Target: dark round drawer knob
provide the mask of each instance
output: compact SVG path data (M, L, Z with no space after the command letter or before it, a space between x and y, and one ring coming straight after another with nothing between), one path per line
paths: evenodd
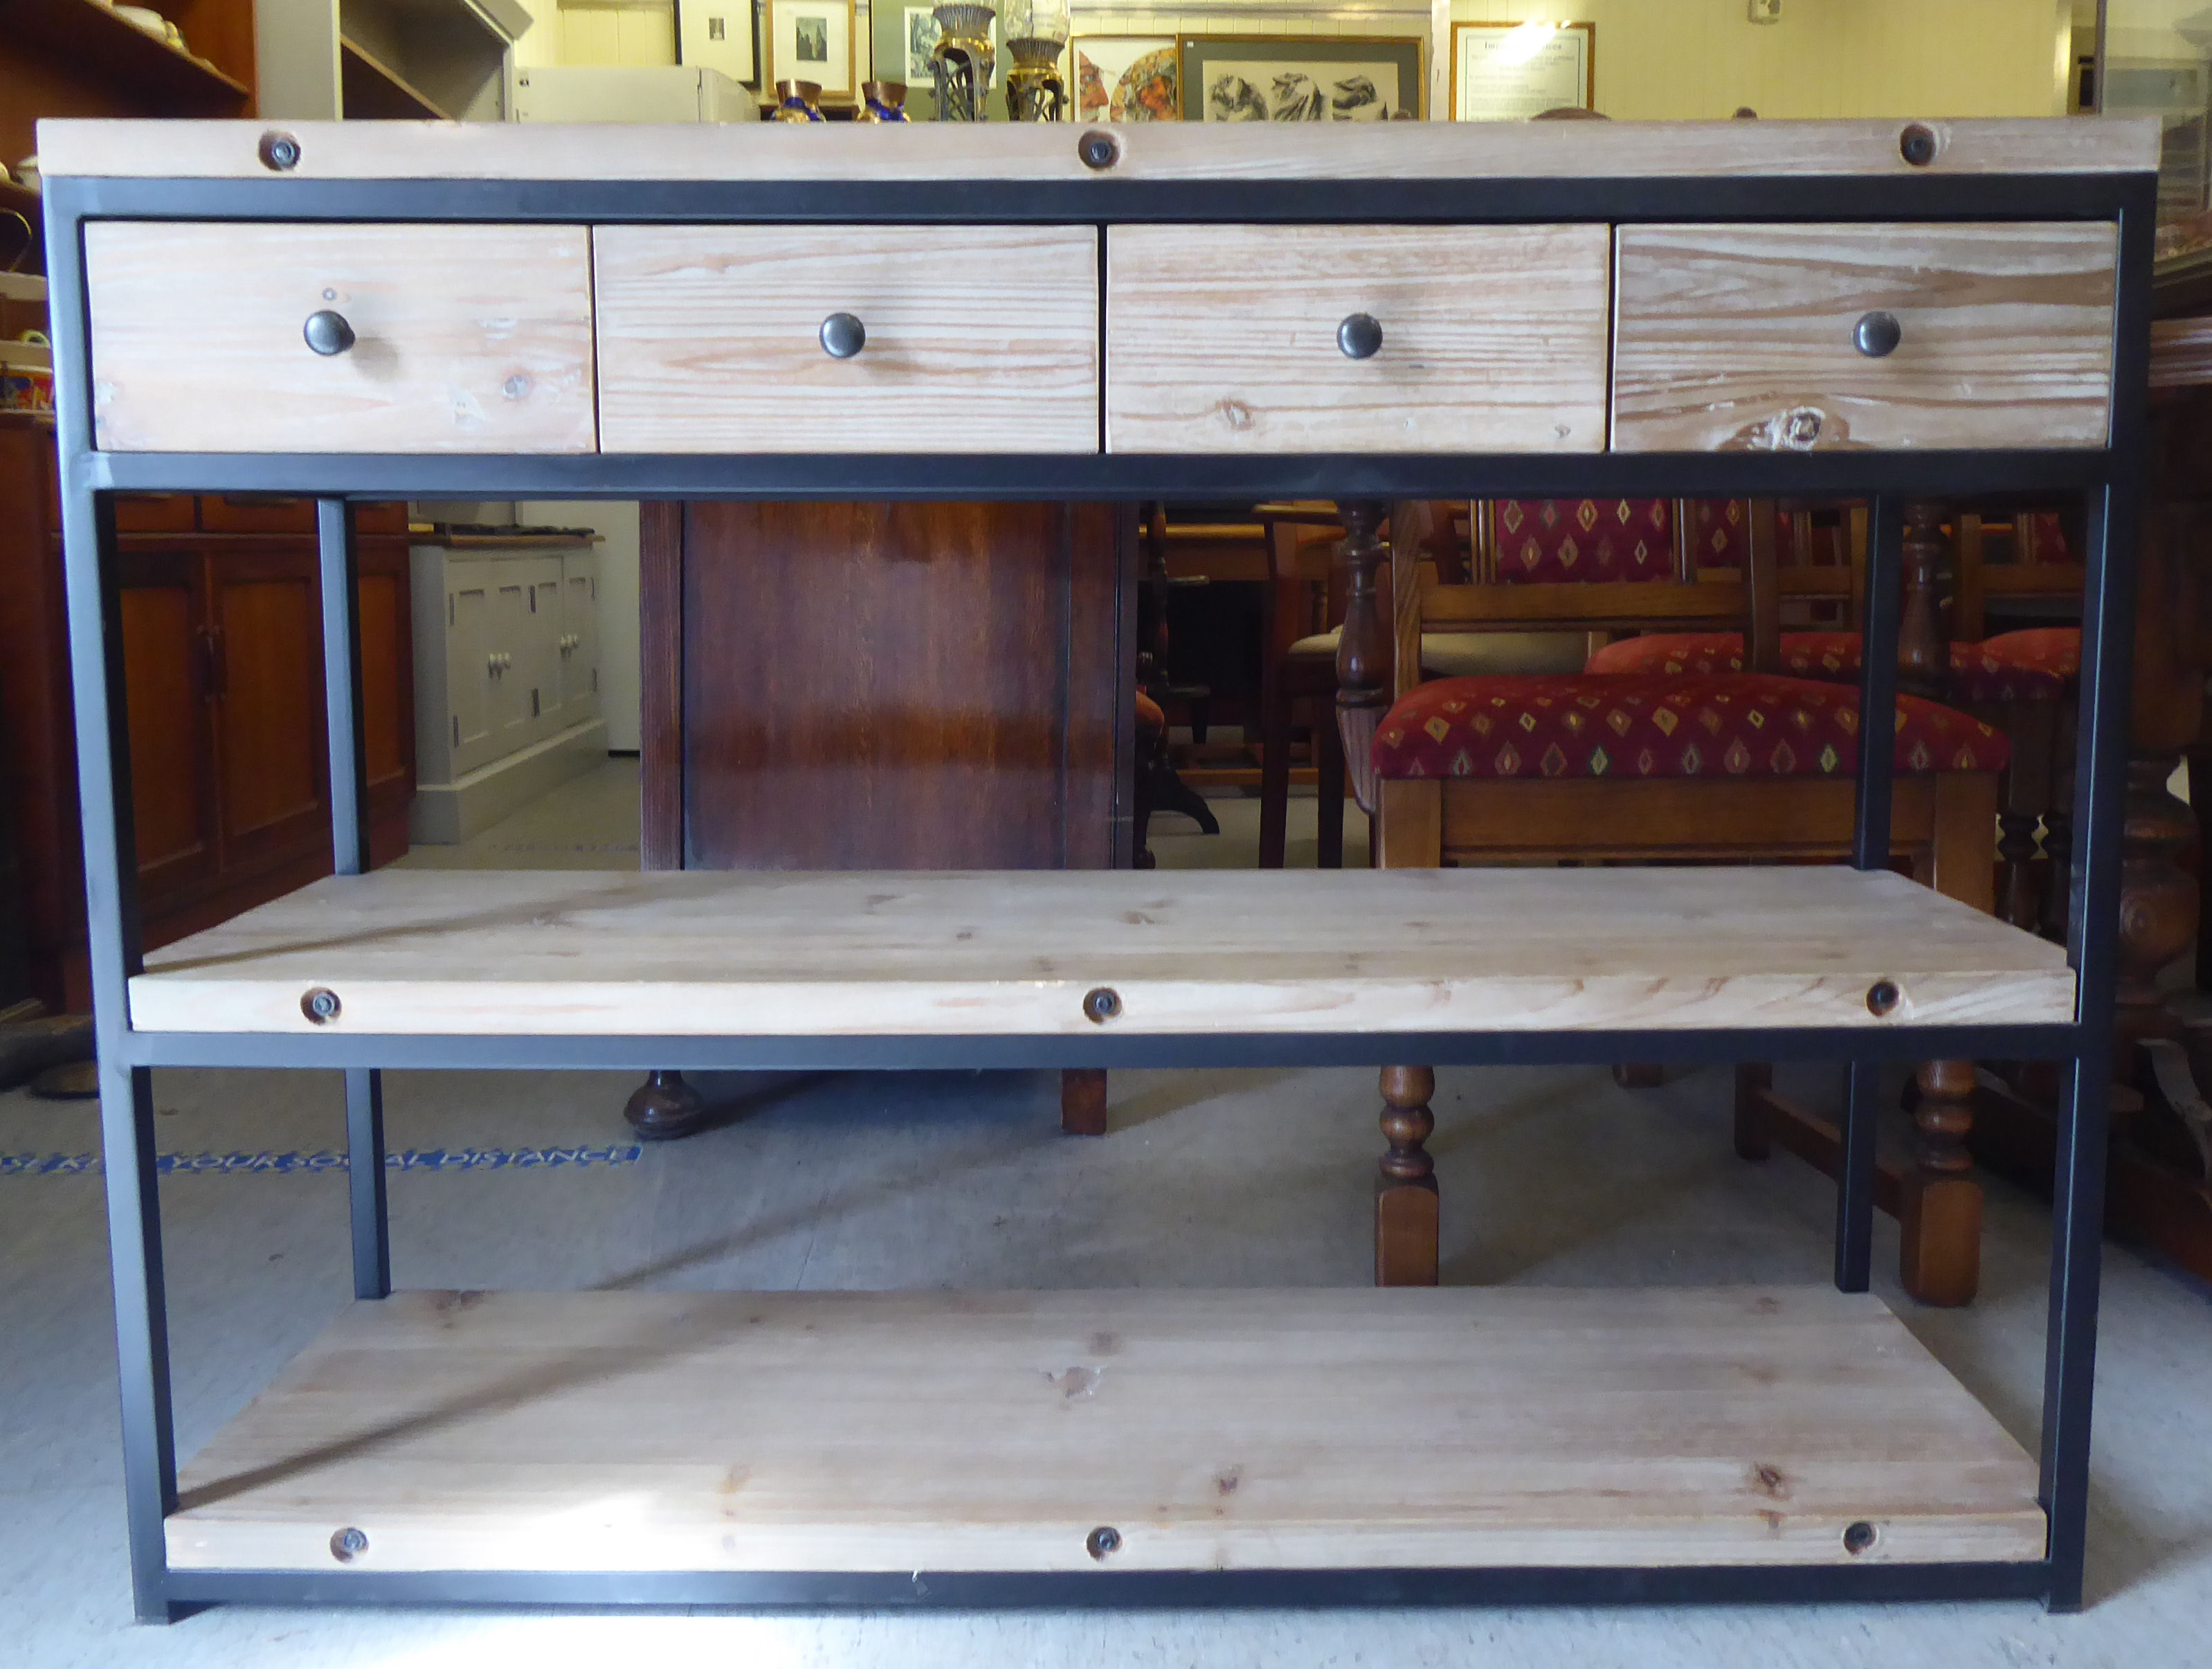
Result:
M1870 311L1862 315L1854 327L1852 340L1856 350L1866 357L1877 358L1887 356L1900 344L1902 334L1900 323L1893 314L1885 311Z
M862 350L866 342L866 332L862 321L853 314L840 312L830 315L821 325L819 338L823 350L832 357L842 360L854 357Z
M343 316L336 311L325 309L311 314L305 322L302 333L307 346L319 356L331 356L343 353L356 344L356 332Z
M1378 352L1382 341L1382 328L1373 317L1364 313L1358 313L1346 318L1339 326L1336 342L1345 356L1357 360L1370 359Z
M1079 158L1085 167L1095 171L1102 171L1114 167L1120 158L1121 149L1120 143L1113 135L1092 129L1079 139Z

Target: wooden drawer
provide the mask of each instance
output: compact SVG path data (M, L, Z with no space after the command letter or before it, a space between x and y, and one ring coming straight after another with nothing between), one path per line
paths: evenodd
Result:
M588 232L577 227L228 225L105 222L85 228L98 446L118 451L326 453L578 453L594 448ZM303 338L308 316L326 309L342 315L356 338L341 351L319 355Z
M1604 449L1609 229L1603 226L1459 227L1117 226L1109 231L1106 434L1109 452L1129 454L1417 452L1595 452ZM1379 324L1382 341L1370 357L1354 358L1340 342L1340 326L1360 314Z
M1092 228L931 227L622 227L595 231L602 450L622 453L1096 453L1098 443L1097 232ZM840 313L860 320L866 341L850 357L835 358L823 344L825 320Z
M2046 447L2101 447L2106 440L2111 396L2117 238L2111 222L2014 224L1841 224L1623 227L1619 230L1613 446L1621 451ZM1899 327L1893 350L1875 357L1854 342L1862 319L1887 313Z

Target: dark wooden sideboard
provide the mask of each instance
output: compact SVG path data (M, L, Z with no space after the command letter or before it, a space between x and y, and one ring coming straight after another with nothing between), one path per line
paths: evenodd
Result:
M1133 545L1110 504L821 503L649 502L641 511L643 851L647 868L1100 868L1127 866L1131 830L1130 720L1133 696L1129 570Z
M119 498L115 506L141 901L149 947L198 930L330 873L331 858L313 501L225 494ZM84 905L52 428L26 417L0 414L0 794L16 845L30 990L52 1009L88 1007ZM364 736L374 858L379 864L406 851L415 749L405 506L389 503L361 509L359 608L362 649Z

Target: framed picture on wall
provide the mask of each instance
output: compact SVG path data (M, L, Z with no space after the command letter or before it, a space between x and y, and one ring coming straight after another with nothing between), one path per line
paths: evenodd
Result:
M857 96L854 0L767 0L769 81L799 80L819 84L824 98L850 100Z
M1419 119L1422 108L1424 41L1419 38L1185 36L1180 41L1179 59L1183 119L1205 121L1332 121Z
M757 90L760 82L757 43L758 0L675 0L678 62L684 65L711 69Z
M1075 119L1084 121L1143 121L1181 119L1179 44L1175 36L1103 35L1076 38L1072 44L1069 82Z
M1451 119L1456 120L1524 120L1554 107L1594 109L1594 22L1454 22L1451 32Z

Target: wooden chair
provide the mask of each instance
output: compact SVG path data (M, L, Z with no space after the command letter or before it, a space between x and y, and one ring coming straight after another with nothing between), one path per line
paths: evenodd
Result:
M1851 848L1856 795L1856 697L1832 685L1774 674L1489 676L1422 683L1420 632L1543 622L1555 629L1643 624L1641 586L1450 587L1422 570L1411 540L1388 551L1394 611L1385 618L1377 578L1385 561L1379 505L1346 505L1349 593L1339 701L1351 781L1376 822L1377 862L1387 868L1469 862L1841 860ZM1932 702L1900 697L1891 845L1925 884L1984 911L1993 904L1990 838L2007 743L1994 728ZM1903 1220L1905 1285L1931 1304L1967 1302L1977 1283L1980 1197L1961 1139L1970 1123L1971 1063L1938 1062L1918 1070L1920 1147L1910 1171L1891 1167L1882 1195ZM1386 1142L1376 1198L1377 1282L1421 1285L1437 1280L1438 1194L1428 1153L1433 1071L1401 1065L1382 1073ZM1755 537L1742 581L1681 585L1735 600L1755 652L1779 638L1770 551ZM1778 1139L1835 1169L1819 1129L1746 1122L1738 1142L1749 1157ZM1698 600L1676 593L1658 606L1683 609Z
M2002 730L2013 746L2002 786L1996 852L2006 870L2000 913L2026 930L2063 931L2063 886L2039 886L2035 865L2039 824L2050 868L2063 869L2066 840L2066 738L2070 737L2070 702L2081 659L2079 627L2025 630L1982 640L1984 595L2062 597L2080 593L2081 569L2066 563L2056 513L2023 513L2014 520L2008 537L2042 550L2033 584L2016 582L2011 564L1994 568L1984 561L1986 533L1981 518L1968 512L1957 515L1953 606L1943 607L1939 576L1948 553L1942 506L1919 502L1906 506L1903 551L1903 615L1899 634L1899 687L1907 692L1946 702ZM1780 632L1778 668L1791 675L1855 685L1859 676L1865 538L1864 508L1851 508L1839 563L1815 565L1785 560L1793 543L1804 551L1808 535L1776 541L1783 557L1774 588L1783 605L1827 602L1841 615L1836 627ZM1663 672L1706 673L1743 670L1747 664L1741 636L1724 633L1645 635L1609 645L1592 655L1587 671L1622 673ZM1747 525L1772 510L1735 501Z
M1577 672L1588 654L1591 631L1547 627L1553 587L1571 587L1580 604L1601 609L1609 601L1613 618L1735 624L1743 618L1743 592L1698 582L1682 541L1680 509L1672 500L1591 500L1589 521L1565 521L1542 500L1426 505L1411 533L1419 562L1443 584L1464 588L1472 571L1495 611L1468 629L1446 625L1421 635L1419 664L1427 678ZM1265 752L1261 791L1261 868L1283 867L1292 723L1301 704L1321 707L1322 720L1313 727L1317 777L1320 868L1341 867L1343 753L1328 715L1335 702L1340 631L1315 618L1310 633L1291 643L1273 660L1263 699ZM1340 550L1344 529L1334 504L1259 506L1279 579L1304 581L1341 613L1348 580L1340 563L1334 586L1316 585L1319 554ZM1462 547L1454 522L1465 517L1470 549Z

